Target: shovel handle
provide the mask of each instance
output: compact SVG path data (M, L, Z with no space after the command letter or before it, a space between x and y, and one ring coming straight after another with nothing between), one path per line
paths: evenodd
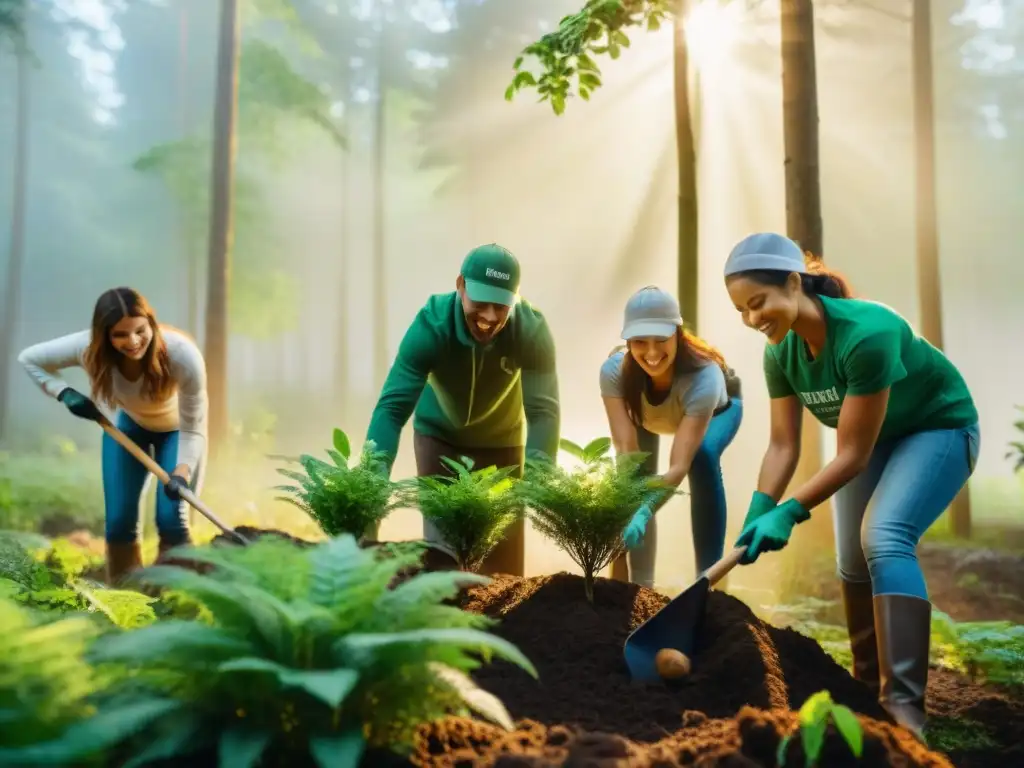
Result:
M704 575L708 578L710 586L713 586L724 577L739 563L747 548L746 546L741 546L735 548L726 554L716 563L706 570Z
M159 480L162 484L167 485L170 481L170 475L150 456L136 443L115 426L108 419L104 418L98 422L105 432L129 452ZM219 520L215 514L187 487L180 489L180 496L191 506L199 512L224 533L237 539L244 544L248 544L248 540Z

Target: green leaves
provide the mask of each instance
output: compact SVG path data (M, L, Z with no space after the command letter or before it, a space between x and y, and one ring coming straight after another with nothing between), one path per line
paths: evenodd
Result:
M932 620L933 652L941 664L981 682L1014 685L1019 686L1024 685L1024 625L1015 624L1009 621L956 622L947 614L933 609Z
M560 440L559 447L587 464L594 465L599 464L611 448L612 442L610 438L606 437L594 439L584 447L581 447L569 440L564 438Z
M591 55L607 55L614 61L621 56L622 50L630 47L631 41L625 30L631 27L640 27L652 31L659 29L663 20L676 10L675 0L588 0L581 10L562 19L557 30L528 45L512 64L515 74L505 93L505 100L512 102L519 91L535 87L541 101L549 101L556 115L563 114L575 80L577 94L586 101L602 83L599 69ZM541 70L538 76L521 68L529 56L539 61Z
M217 669L218 673L246 672L272 675L282 687L300 688L334 709L338 707L355 686L359 677L358 673L350 669L338 669L323 671L308 671L291 669L265 659L250 657L230 660L219 665Z
M350 466L351 446L346 432L336 428L332 434L332 447L327 452L333 463L329 464L309 455L301 455L298 460L305 473L283 468L276 470L298 484L279 486L275 490L285 491L291 495L278 498L297 507L310 515L328 536L346 534L361 537L373 526L378 525L397 504L392 498L396 487L386 474L386 457L370 443L365 444L356 466Z
M450 713L474 710L508 728L512 720L499 700L478 688L464 672L497 655L536 675L533 665L514 645L479 628L491 620L440 604L464 585L488 582L484 577L459 573L421 573L391 591L393 578L420 558L416 547L362 550L352 536L343 536L306 549L263 538L246 547L181 548L182 558L206 561L213 569L202 574L175 566L154 566L137 573L139 582L176 589L182 595L202 602L211 622L167 620L135 630L104 635L84 655L85 641L96 636L93 623L71 620L36 626L12 604L0 601L0 709L12 678L18 682L17 693L29 678L47 682L30 688L53 712L46 717L24 696L21 734L36 726L31 738L7 738L8 718L0 718L0 738L12 749L0 752L0 762L18 764L16 757L54 764L82 764L78 759L122 743L121 752L138 746L132 766L156 759L179 760L216 749L221 765L249 766L310 758L320 766L357 766L367 746L406 752L420 723ZM94 714L87 698L97 691L93 670L113 681ZM292 580L277 579L282 559L296 575Z
M623 552L622 532L635 512L657 486L657 481L642 475L639 470L646 457L645 453L623 454L613 458L608 455L612 444L608 437L591 440L584 448L566 439L560 440L560 448L580 460L581 466L568 471L550 461L528 460L525 479L519 483L518 493L530 507L530 518L535 528L565 551L583 571L588 599L592 599L591 589L595 575Z
M91 697L102 689L102 682L83 657L88 643L100 633L100 626L84 615L64 618L45 617L8 599L0 599L0 706L0 765L24 764L32 760L53 765L74 764L76 757L92 753L101 745L85 741L58 746L54 743L66 729L86 720L91 714Z
M339 428L335 428L333 432L333 444L335 449L346 463L349 459L351 451L349 440L345 432Z
M516 492L512 466L500 469L494 466L474 470L470 457L462 457L457 461L443 456L441 460L452 472L452 476L442 475L419 477L399 484L401 504L418 508L426 520L432 523L462 570L475 570L500 541L509 527L524 515L523 503Z
M799 725L806 767L810 768L816 764L824 746L827 727L831 722L849 747L854 757L860 758L863 751L863 732L855 714L847 706L834 703L828 690L822 690L809 697L800 708L799 715ZM776 762L780 765L786 764L786 754L792 737L788 735L781 740L777 749Z

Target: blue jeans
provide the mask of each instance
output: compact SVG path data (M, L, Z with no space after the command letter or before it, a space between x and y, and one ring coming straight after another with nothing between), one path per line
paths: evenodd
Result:
M844 580L856 583L871 582L873 595L900 594L928 599L925 581L916 556L917 545L924 533L941 515L967 482L975 467L980 445L980 431L977 423L967 428L924 431L876 445L867 468L833 496L833 503L838 575Z
M105 529L106 541L114 543L136 543L139 539L140 524L139 513L139 502L149 471L132 455L104 432L102 446L102 472L105 507ZM124 411L119 411L115 421L117 428L147 452L151 452L158 464L169 473L177 466L179 431L154 432L137 425ZM161 485L156 492L156 524L161 542L170 546L176 546L189 541L188 506L186 502L174 502L165 494ZM190 484L193 491L198 491L201 485L204 463L202 459Z
M697 574L701 573L719 560L724 553L727 517L726 495L721 466L721 457L738 432L743 414L742 400L732 397L728 408L712 418L702 442L694 456L688 474L692 530ZM657 514L648 523L641 545L627 553L630 581L649 588L653 586L657 535ZM659 437L641 428L637 430L639 451L650 453L642 469L650 475L657 472Z

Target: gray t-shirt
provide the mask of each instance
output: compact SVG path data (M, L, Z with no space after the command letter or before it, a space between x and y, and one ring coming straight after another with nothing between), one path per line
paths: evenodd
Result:
M659 405L651 405L645 393L642 397L642 423L644 428L655 434L669 435L674 434L685 415L704 415L712 412L729 401L724 374L720 366L714 363L710 363L693 372L679 376L673 382L671 391ZM623 358L627 351L621 350L611 355L602 365L600 371L600 390L603 397L623 397L621 386L621 371Z

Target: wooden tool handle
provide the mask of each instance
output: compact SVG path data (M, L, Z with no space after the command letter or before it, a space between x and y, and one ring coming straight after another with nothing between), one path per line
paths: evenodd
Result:
M739 563L747 548L746 546L742 546L735 548L726 554L716 563L706 570L705 575L708 579L711 587L713 586L724 577Z
M130 453L145 467L166 486L170 481L170 476L151 456L107 419L104 418L98 422L105 432L109 435ZM181 488L179 494L188 504L202 514L223 532L247 544L249 541L218 519L211 510L197 498L190 488Z

